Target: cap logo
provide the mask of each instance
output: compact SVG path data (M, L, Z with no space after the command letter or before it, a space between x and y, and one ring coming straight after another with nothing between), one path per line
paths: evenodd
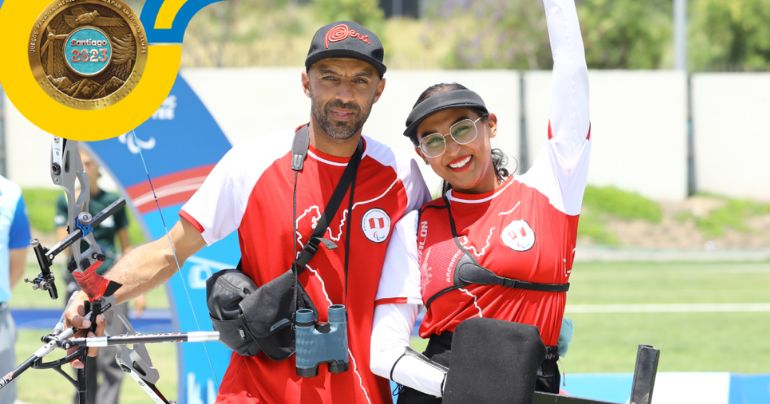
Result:
M370 45L370 41L368 35L362 34L356 31L349 28L347 24L338 24L327 31L325 37L325 46L328 50L330 42L339 42L344 40L348 38L356 38Z

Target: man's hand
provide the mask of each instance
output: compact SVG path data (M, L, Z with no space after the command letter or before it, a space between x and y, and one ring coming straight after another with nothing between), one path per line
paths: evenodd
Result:
M78 337L85 337L104 336L105 324L104 316L101 314L96 317L96 324L95 333L90 331L91 325L90 316L87 316L85 310L85 302L89 300L87 296L83 291L79 291L74 294L65 310L65 327L74 327L80 330L73 336ZM81 370L84 366L83 362L78 359L74 359L71 363L74 368ZM95 357L99 348L88 348L88 357ZM67 355L78 349L76 346L67 350Z

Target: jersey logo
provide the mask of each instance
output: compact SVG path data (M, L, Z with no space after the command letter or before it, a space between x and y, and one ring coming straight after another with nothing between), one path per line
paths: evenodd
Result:
M363 216L361 225L363 232L367 239L376 243L380 243L386 240L389 236L391 220L387 213L381 209L374 208L367 211Z
M504 244L513 250L522 252L531 249L535 242L535 233L528 223L524 220L515 220L506 226L501 233L501 238Z

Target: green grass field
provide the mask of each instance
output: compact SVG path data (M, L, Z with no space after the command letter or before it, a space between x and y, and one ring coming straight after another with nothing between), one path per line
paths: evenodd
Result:
M575 336L567 356L559 364L569 380L569 373L632 372L638 344L649 344L661 349L659 371L724 371L742 373L770 373L770 363L756 358L770 358L770 342L766 336L767 326L770 322L770 263L577 263L573 269L572 284L568 299L567 314L575 323ZM59 403L73 391L61 377L50 371L32 370L20 380L19 399L31 403ZM176 396L176 350L173 344L159 344L150 348L154 363L161 371L161 390ZM39 307L53 307L46 294L30 291L27 286L16 289L12 305L18 307L34 303ZM24 330L19 333L17 352L20 361L40 345L39 338L47 330ZM124 383L121 403L148 402L147 398L131 380ZM729 304L739 304L730 312L690 312L686 306L671 306L681 304L691 305L692 310L703 310L705 304ZM149 299L154 307L164 307L165 295L161 289L151 293ZM620 308L610 313L593 313L609 306ZM425 342L415 339L414 344L420 349ZM663 312L673 307L675 312ZM43 382L46 389L38 388Z
M740 373L770 373L770 362L755 359L770 357L770 343L766 335L770 318L770 263L576 263L573 269L567 307L567 316L573 320L575 328L574 338L567 354L560 362L562 370L571 373L632 372L635 362L636 351L639 344L653 345L661 350L659 371L724 371ZM763 312L688 312L686 307L675 313L647 312L637 313L621 312L605 313L571 312L571 307L597 311L611 304L633 309L641 305L656 304L652 309L663 311L676 304L693 305L693 310L704 309L701 305L710 303L766 304ZM412 344L421 350L426 342L416 339Z
M638 313L570 313L570 307L594 305L621 304L639 305L644 304L658 304L663 310L673 304L689 304L696 310L709 303L738 303L743 304L770 303L770 263L658 263L654 264L624 263L577 264L573 270L571 291L568 298L567 315L575 322L575 336L569 352L561 366L568 372L578 373L595 372L632 372L638 344L650 344L661 350L659 371L725 371L741 373L770 373L770 363L756 359L770 357L770 343L766 336L767 326L770 322L770 310L766 307L764 311L706 312L693 313L686 311L671 313L652 312Z
M27 403L54 403L71 402L75 390L65 379L51 370L34 370L29 370L19 380L18 399ZM172 399L177 397L177 352L174 344L151 344L147 346L155 367L159 370L161 377L157 387ZM32 290L30 284L20 284L14 289L12 299L10 303L12 307L27 308L57 308L63 306L63 283L57 279L60 296L58 300L51 300L46 292ZM44 329L37 330L23 329L18 331L16 348L17 362L24 360L42 345L39 338L51 331ZM121 390L121 403L147 403L150 399L130 378L126 378ZM157 288L146 295L148 308L168 308L169 304L164 288ZM30 252L25 270L25 278L34 278L39 270ZM61 273L61 268L56 265L55 274ZM63 351L58 351L55 357L59 357ZM45 389L40 388L41 382L45 384Z
M27 403L71 403L76 389L53 370L44 370L30 369L18 379L18 400ZM151 344L146 346L153 360L153 364L159 371L161 376L157 387L170 399L177 399L176 349L173 344ZM25 359L35 350L41 346L40 339L49 330L19 330L16 348L18 362ZM120 403L145 403L152 402L149 398L130 377L126 377L122 386Z

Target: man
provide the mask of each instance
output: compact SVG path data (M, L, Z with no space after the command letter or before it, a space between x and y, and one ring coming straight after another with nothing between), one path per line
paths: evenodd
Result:
M0 375L6 374L16 366L16 360L14 348L16 336L16 329L7 304L11 296L11 290L23 276L27 250L30 243L30 227L23 198L19 187L4 177L0 176ZM0 390L0 404L13 404L16 398L16 387L14 382Z
M96 360L88 361L87 380L88 389L86 401L88 404L99 403L109 404L118 402L123 375L122 370L115 360L115 348L106 348L98 353ZM130 249L127 214L125 208L121 208L94 228L94 237L106 258L97 270L101 276L110 270L118 256L117 242L123 255ZM97 163L87 151L80 149L80 157L85 171L88 177L90 196L89 211L93 216L119 198L117 194L104 191L98 183L101 174ZM128 307L126 303L117 305L107 313L106 330L111 335L123 334L128 330L116 316L128 317ZM54 220L58 240L64 239L67 235L67 201L63 193L57 202ZM65 270L66 290L65 305L73 293L79 289L70 272ZM134 302L136 312L141 313L144 309L145 297L141 294ZM97 375L101 375L101 382L97 383ZM73 401L78 402L77 392Z
M321 247L298 278L318 309L318 318L325 322L329 303L346 304L348 312L349 370L333 375L321 365L317 377L297 377L294 357L281 361L273 361L260 354L253 357L233 356L219 390L218 402L299 403L378 403L391 401L388 381L374 376L368 369L370 337L375 296L387 245L395 222L407 212L419 207L429 196L415 161L398 161L390 149L370 138L362 136L362 127L385 85L382 43L375 34L353 22L336 22L320 28L313 37L301 78L304 91L311 101L309 130L310 145L303 169L296 176L291 167L291 154L271 155L260 142L240 144L227 153L212 171L203 185L183 207L180 220L169 233L174 247L164 238L137 248L121 260L106 276L124 285L115 293L120 302L160 284L177 271L173 250L181 262L203 247L217 241L238 229L243 271L260 286L286 271L294 260L296 252L306 242L361 138L365 149L357 171L352 200L345 195L336 214L330 221L324 237L336 244L336 248ZM91 323L82 318L84 295L68 308L67 318L76 326L85 328ZM287 153L293 132L288 128L285 134Z

